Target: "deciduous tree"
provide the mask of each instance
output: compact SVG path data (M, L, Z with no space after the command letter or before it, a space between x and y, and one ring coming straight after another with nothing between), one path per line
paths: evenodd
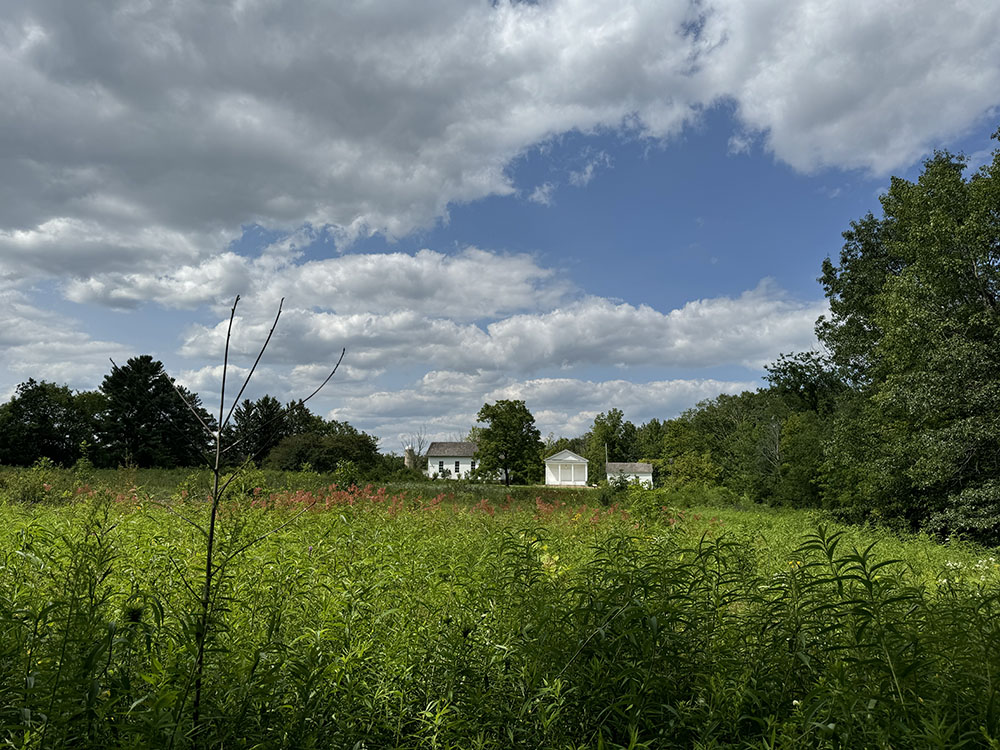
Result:
M38 382L31 378L17 387L15 394L9 402L0 407L0 464L28 465L45 456L58 464L71 465L80 457L82 441L92 441L94 432L93 415L88 407L90 400L74 393L67 387L44 381Z
M928 160L915 183L895 177L882 201L882 218L868 216L851 226L837 265L827 259L822 278L832 313L817 326L819 335L857 389L856 402L839 410L826 466L826 481L838 503L850 505L859 515L905 520L912 527L930 528L942 533L958 532L993 544L1000 540L1000 274L1000 152L995 152L992 163L966 178L964 158L941 152Z
M542 441L533 417L523 400L500 400L493 404L484 404L477 415L477 420L487 425L480 431L476 457L479 469L485 473L498 473L503 476L505 484L509 486L511 482L526 483L539 480L543 466L541 459Z

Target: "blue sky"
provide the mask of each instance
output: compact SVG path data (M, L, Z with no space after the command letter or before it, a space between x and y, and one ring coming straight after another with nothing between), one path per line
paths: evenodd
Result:
M784 352L814 347L812 325L826 307L817 279L823 257L837 255L848 223L874 210L891 174L914 179L933 148L948 148L985 163L1000 121L1000 6L990 2L918 3L906 15L871 3L779 2L547 0L534 4L432 0L422 4L385 1L347 10L316 1L85 7L44 0L28 5L0 0L0 80L7 81L9 106L0 113L0 396L30 377L93 389L115 361L149 352L211 405L218 388L223 323L235 294L243 295L235 343L236 369L247 366L283 295L286 313L251 394L291 399L309 392L344 345L345 365L314 408L379 435L384 450L398 450L413 432L445 439L465 434L484 401L524 397L544 433L580 435L597 413L618 406L635 422L671 417L702 399L756 386L764 364Z

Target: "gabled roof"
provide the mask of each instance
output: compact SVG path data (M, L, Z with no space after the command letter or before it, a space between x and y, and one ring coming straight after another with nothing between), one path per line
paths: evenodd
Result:
M454 442L437 441L430 443L427 452L427 457L473 457L476 451L477 444L473 442Z
M589 463L587 459L567 449L565 449L545 459L545 463L554 462L562 463L573 462Z
M652 473L652 465L648 463L624 463L608 462L606 465L606 472L609 474L616 474L620 473L629 474Z

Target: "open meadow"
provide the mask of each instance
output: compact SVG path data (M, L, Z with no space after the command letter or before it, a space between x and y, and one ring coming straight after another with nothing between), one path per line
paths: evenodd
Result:
M0 741L5 747L448 748L1000 747L1000 613L998 560L985 548L838 525L818 512L699 505L699 495L632 490L610 499L596 491L434 483L340 489L315 474L253 473L233 485L220 519L215 559L221 570L213 596L200 716L192 715L197 612L205 550L207 476L172 472L68 472L44 467L0 472Z

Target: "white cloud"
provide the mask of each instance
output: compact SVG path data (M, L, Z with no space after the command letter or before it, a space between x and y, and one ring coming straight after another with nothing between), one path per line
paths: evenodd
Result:
M229 252L164 273L107 273L69 282L65 293L71 301L128 309L150 300L166 307L190 308L205 304L228 306L238 292L246 298L241 308L272 316L280 298L285 296L289 309L335 309L338 313L414 311L427 315L465 321L489 318L526 310L547 309L565 300L573 287L529 255L496 253L470 247L450 256L426 249L413 253L351 254L299 263L295 252L282 257L268 251L252 259Z
M546 206L553 205L553 196L556 186L550 182L546 182L537 186L528 196L528 201Z
M517 192L506 169L521 153L560 134L624 128L642 137L669 138L720 101L735 103L737 141L756 131L776 157L803 171L830 166L886 171L910 164L930 147L969 130L1000 103L1000 5L969 0L953 3L923 0L904 7L861 0L747 3L742 0L553 0L537 3L396 0L372 5L288 2L101 4L0 0L0 77L5 83L5 104L0 115L0 253L9 269L86 277L106 271L155 273L210 257L226 246L241 225L257 222L272 227L331 226L341 238L379 231L395 237L446 219L450 204ZM579 169L572 179L585 185L597 162Z
M590 156L582 168L578 170L571 171L569 175L569 181L571 185L578 187L584 187L590 183L598 169L610 167L612 163L611 156L602 151Z
M0 290L0 366L20 382L28 379L47 380L81 389L91 389L97 386L109 367L109 358L123 358L128 356L128 349L118 343L92 339L79 329L77 322L33 305L26 295L19 291L10 289Z
M826 167L866 169L881 175L913 163L933 147L981 123L1000 102L1000 4L972 0L944 3L928 0L904 5L853 0L804 2L717 0L708 4L697 66L706 97L717 96L734 100L738 118L748 130L762 133L767 147L779 159L804 172Z
M523 380L437 371L426 376L410 388L345 399L342 404L329 413L329 417L356 423L369 423L381 434L414 434L425 428L428 439L448 439L457 434L464 434L475 422L475 415L483 404L501 399L523 399L533 414L542 433L571 436L580 435L589 429L596 415L612 408L621 408L626 417L638 425L652 418L669 419L699 401L726 393L737 393L757 386L751 381L723 381L708 379L683 379L636 383L624 380L595 381L567 378L546 378Z
M793 300L767 279L736 298L722 297L694 301L664 314L646 305L635 306L592 296L543 312L516 314L490 322L485 328L413 309L343 313L294 307L286 310L271 349L288 362L307 363L330 360L345 346L350 353L350 363L360 368L383 368L416 365L469 373L491 371L526 374L571 367L613 365L627 366L704 367L738 364L757 369L781 352L808 349L814 345L813 325L817 317L826 311L826 302ZM197 326L190 330L181 349L186 356L204 357L221 350L228 322L226 318L213 327ZM239 317L235 326L234 349L246 355L255 352L253 342L263 341L271 322L263 317L253 320Z

